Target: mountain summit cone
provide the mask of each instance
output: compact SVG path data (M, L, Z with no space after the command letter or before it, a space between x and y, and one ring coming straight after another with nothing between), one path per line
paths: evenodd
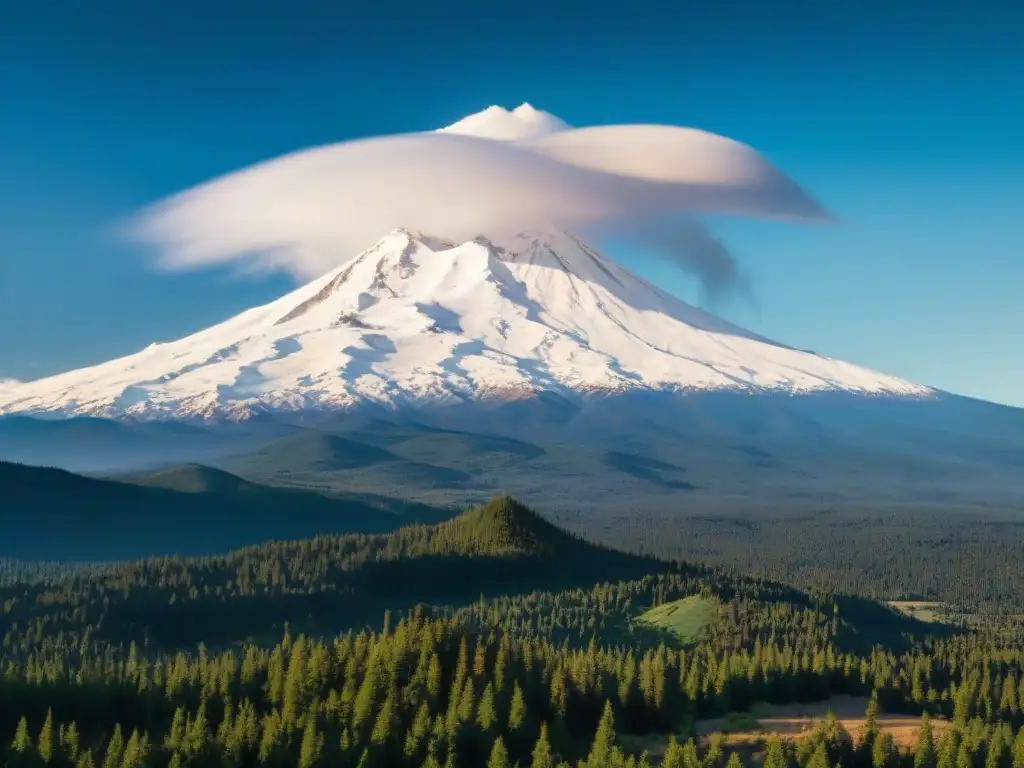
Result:
M267 412L317 412L370 404L393 407L494 398L515 399L552 391L570 399L634 390L779 392L800 393L827 391L919 396L931 393L927 388L838 361L782 346L710 315L650 285L573 236L559 231L539 231L454 244L398 229L326 275L278 299L175 342L151 345L135 355L23 385L0 395L0 412L113 417L239 419Z
M528 232L455 244L399 229L326 275L278 299L175 342L151 345L135 355L23 385L0 396L0 412L150 418L240 419L267 412L317 412L370 404L394 407L495 398L516 399L551 391L569 399L634 390L688 392L717 390L807 392L828 391L921 396L931 389L772 342L703 312L650 285L573 236L559 231Z

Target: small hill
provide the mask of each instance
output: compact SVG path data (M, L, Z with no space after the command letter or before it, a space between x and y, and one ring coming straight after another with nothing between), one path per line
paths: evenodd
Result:
M163 488L184 493L203 494L213 493L230 494L259 493L271 490L265 486L261 486L243 479L225 471L199 464L188 464L144 472L137 472L117 477L116 481L137 485Z
M434 532L433 542L439 553L504 555L523 554L542 556L568 556L582 550L596 549L547 521L536 512L508 496L501 496L493 499L487 504L468 511L457 517L438 525Z
M445 513L417 504L377 503L371 497L329 497L310 491L275 488L243 480L224 471L195 465L134 474L123 482L81 476L62 470L0 462L0 499L4 513L0 520L0 556L26 560L99 561L130 559L167 554L206 555L272 539L291 539L331 533L384 532L418 520L437 521Z

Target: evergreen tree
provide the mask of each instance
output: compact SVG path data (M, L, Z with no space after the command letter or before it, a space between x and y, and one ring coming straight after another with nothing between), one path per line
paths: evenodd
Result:
M896 755L895 747L891 733L887 732L876 738L872 750L872 764L873 768L890 768Z
M767 740L765 753L764 768L789 768L790 762L786 753L785 748L781 740L776 735L772 734Z
M870 755L875 740L878 735L878 705L877 694L873 693L868 703L865 714L865 724L860 738L859 745L861 751L865 751Z
M495 698L492 685L489 681L484 688L477 710L477 714L476 719L478 724L483 732L489 733L496 723L497 717L495 702Z
M55 736L54 731L52 709L48 709L44 722L39 735L37 746L37 751L43 762L48 763L53 759L55 746Z
M1024 768L1024 725L1022 725L1018 731L1013 743L1012 750L1012 768Z
M914 764L915 768L924 768L935 765L936 759L936 754L933 733L931 723L927 712L922 714L921 722L914 750Z
M73 721L62 730L60 737L60 741L68 757L72 762L76 762L79 756L80 746L80 737L77 724Z
M18 754L23 755L31 754L33 751L33 747L29 732L27 720L23 715L19 720L11 746L11 751Z
M105 768L121 768L124 745L124 741L121 726L117 724L108 742L103 764Z
M670 736L669 741L662 759L661 768L684 768L683 751L674 736Z
M508 754L502 738L499 735L495 740L489 757L486 764L487 768L511 768Z
M993 729L992 734L987 747L986 755L985 768L1002 768L1007 750L1007 746L1003 732L1002 727L998 726Z
M538 738L532 752L531 768L554 768L554 760L548 735L548 728L546 723L542 723L540 729Z
M318 732L315 715L310 714L306 719L300 749L298 764L299 768L311 768L318 763L323 749L324 736Z
M969 745L966 739L961 742L957 753L956 764L956 768L972 768L974 762Z
M149 747L148 738L144 735L140 735L137 729L133 729L132 733L125 747L121 764L123 768L141 768L145 765L149 755Z
M610 701L606 701L603 712L598 724L594 737L591 749L586 762L588 768L611 768L615 747L614 715Z
M508 728L511 733L515 733L524 726L526 714L526 702L522 691L517 680L513 687L513 691L508 718Z

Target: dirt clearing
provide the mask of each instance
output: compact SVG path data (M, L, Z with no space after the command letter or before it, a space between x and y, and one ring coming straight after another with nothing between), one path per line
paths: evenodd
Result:
M726 718L699 720L694 723L694 735L705 742L711 733L726 732L729 744L747 744L761 741L767 734L775 734L784 739L794 740L810 731L831 712L835 714L844 728L856 741L864 730L867 699L844 696L838 696L822 702L776 706L764 704L757 705L752 713ZM880 713L877 719L880 728L892 734L897 745L903 748L914 745L920 724L920 717ZM933 733L936 739L949 722L932 718Z

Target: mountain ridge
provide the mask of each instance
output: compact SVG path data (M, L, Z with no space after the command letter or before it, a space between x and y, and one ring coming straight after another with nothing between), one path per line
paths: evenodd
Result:
M55 468L35 467L0 460L0 491L4 514L0 522L0 557L34 560L88 562L137 559L157 555L203 555L273 539L333 533L382 533L419 520L435 521L446 515L414 502L388 504L388 499L375 500L364 493L334 498L308 490L268 486L214 468L193 465L105 478L87 477Z

